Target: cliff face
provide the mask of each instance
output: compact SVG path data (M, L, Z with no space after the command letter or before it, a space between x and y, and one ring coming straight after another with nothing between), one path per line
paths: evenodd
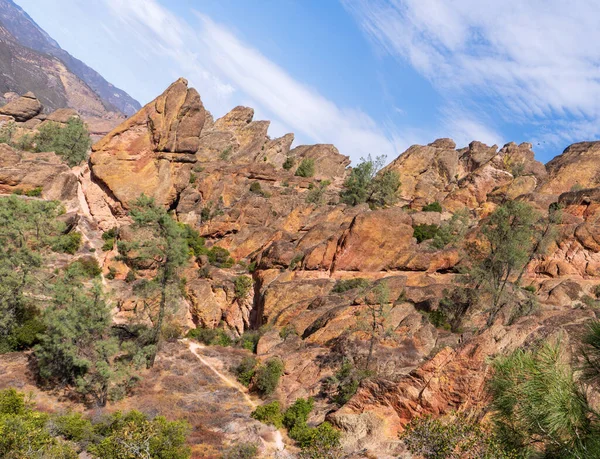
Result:
M6 147L0 154L0 189L9 191L20 183L43 187L43 197L66 200L80 216L80 230L86 235L84 252L93 250L113 279L104 279L116 306L115 321L124 320L138 307L132 284L124 282L128 270L118 259L116 251L102 252L101 233L118 225L127 237L127 209L142 192L153 197L206 238L208 244L227 248L237 263L231 268L210 267L202 258L186 270L186 294L178 319L183 325L213 328L223 326L235 334L269 324L256 349L260 359L278 355L285 361L285 374L276 396L287 404L298 397L317 396L316 421L326 418L346 432L345 445L350 449L368 448L380 457L399 455L397 434L414 415L429 413L437 415L486 404L484 385L489 358L562 331L575 344L584 323L596 316L582 301L600 281L600 188L596 188L594 155L600 143L590 142L573 145L546 167L535 160L530 144L508 144L499 149L475 142L459 150L450 139L440 139L428 145L411 147L387 167L400 174L402 201L394 207L371 211L367 205L351 207L339 203L339 193L350 162L331 145L292 146L293 134L272 140L268 135L268 121L254 121L252 108L238 107L216 121L203 105L199 94L180 78L162 94L95 144L88 166L74 170L53 163L52 157L36 157ZM538 313L514 319L509 309L503 310L491 327L485 327L485 311L474 311L460 334L436 327L426 318L453 285L465 254L462 246L440 249L412 237L416 225L445 223L456 211L467 208L471 222L467 238L478 231L480 221L506 199L524 200L544 214L554 202L562 205L563 217L556 242L527 266L522 285L534 285L540 309ZM374 348L372 367L379 376L363 383L354 397L340 409L323 396L323 383L349 355L356 365L363 365L368 352L368 337L361 322L374 300L357 289L338 289L339 281L359 278L386 285L389 299L388 332ZM14 119L33 117L20 123L33 124L39 107L28 96L0 110ZM235 292L234 281L251 263L254 289L241 299ZM316 176L307 178L293 174L303 159L314 160ZM443 212L424 212L421 207L437 200ZM313 192L326 179L330 183L317 200ZM518 289L511 293L517 301L525 294Z

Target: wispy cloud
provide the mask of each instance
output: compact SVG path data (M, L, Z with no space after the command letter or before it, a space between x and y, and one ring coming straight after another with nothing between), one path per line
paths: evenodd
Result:
M393 136L379 127L374 120L362 111L337 105L312 88L295 79L282 68L267 58L258 50L241 41L231 30L214 21L209 17L196 12L197 27L183 20L153 0L105 0L116 17L126 25L136 36L139 53L168 56L201 93L206 102L206 93L216 92L219 97L214 107L207 103L208 108L219 113L225 105L250 101L259 114L273 119L272 131L279 135L288 130L295 132L300 140L321 143L333 143L343 153L355 160L367 154L387 154L390 160L398 154Z
M596 137L600 132L600 128L590 129L591 125L600 126L600 47L600 30L596 23L600 13L600 2L593 0L527 0L455 0L451 2L443 0L343 0L346 7L355 17L367 35L383 50L408 62L438 88L451 104L458 100L469 110L469 119L480 119L482 115L493 110L495 118L504 123L529 123L534 121L562 132L547 138L552 141L569 138L576 132ZM469 123L459 122L464 128L474 133L483 125L477 122L469 129ZM544 134L541 130L531 136Z

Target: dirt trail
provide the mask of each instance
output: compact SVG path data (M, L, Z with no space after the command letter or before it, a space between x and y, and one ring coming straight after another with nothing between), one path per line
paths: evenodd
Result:
M187 339L181 340L188 346L190 350L200 361L204 365L210 369L216 376L222 380L225 385L235 389L242 394L247 404L252 408L255 408L259 405L249 396L245 387L236 381L221 372L214 364L214 359L205 356L200 352L205 346ZM278 451L283 451L285 446L281 432L277 429L274 433L272 441L261 440L268 446L272 446Z
M181 340L186 343L193 354L218 377L222 380L224 384L235 389L242 394L248 405L254 409L259 405L251 399L246 390L246 388L236 381L220 372L211 361L212 359L204 356L199 350L204 348L205 346L195 342L190 341L187 339Z

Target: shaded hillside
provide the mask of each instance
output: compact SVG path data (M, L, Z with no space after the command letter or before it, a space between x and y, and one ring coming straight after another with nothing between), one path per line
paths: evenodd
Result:
M65 75L58 81L49 80L44 87L43 83L45 73L52 75L51 69L61 66L44 54L58 58L66 69L84 82L97 96L107 111L118 111L128 116L133 114L141 107L139 103L125 92L109 83L97 72L62 49L57 42L36 24L26 12L11 0L0 0L0 20L5 30L2 35L6 38L8 32L17 44L40 53L34 53L12 46L12 50L2 52L2 63L3 76L7 81L3 81L2 92L12 91L21 94L32 90L48 108L54 109L68 106L77 109L83 114L87 114L82 100L74 101L73 96L69 97L69 87L61 90L60 86L74 85L74 83L64 81L74 79ZM18 64L13 64L9 61L10 57L16 57ZM92 96L82 95L79 99Z

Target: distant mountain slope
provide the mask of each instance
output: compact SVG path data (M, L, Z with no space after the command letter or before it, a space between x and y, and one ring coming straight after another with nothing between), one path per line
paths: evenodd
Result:
M35 51L58 58L68 70L83 81L99 98L107 111L118 111L129 116L138 111L142 107L138 102L121 89L117 88L107 81L97 72L62 49L57 42L53 39L42 29L33 20L23 9L11 0L0 0L0 22L16 43ZM3 78L16 77L12 74L5 74L4 70L10 67L10 63L2 62ZM33 88L26 88L35 92L45 105L49 103ZM46 99L59 101L60 97L51 97L47 95ZM56 105L52 103L49 108L58 108L66 105ZM2 33L2 39L6 38L6 33ZM8 55L2 54L3 61ZM19 51L22 56L27 51ZM35 78L43 80L43 75ZM16 89L10 90L17 92L23 92ZM36 57L42 60L47 58ZM35 61L29 63L35 64Z

